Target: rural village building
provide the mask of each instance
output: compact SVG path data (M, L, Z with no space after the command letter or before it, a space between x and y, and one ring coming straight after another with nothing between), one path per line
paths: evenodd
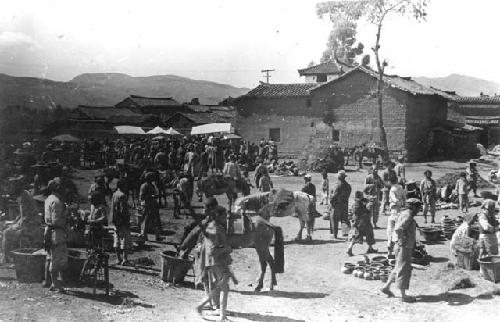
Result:
M305 83L322 83L329 82L336 79L346 72L354 68L340 63L341 62L336 61L331 61L329 62L321 63L321 64L298 70L300 76L305 76Z
M167 119L174 114L180 112L185 112L189 111L188 107L180 103L171 97L147 97L136 95L131 95L115 105L116 108L121 109L128 109L136 113L141 114L151 114L159 116L163 120Z
M376 91L378 74L369 68L359 66L325 83L283 84L272 84L262 83L235 101L237 115L235 129L245 140L257 142L262 138L274 140L278 143L281 154L297 156L303 153L315 145L324 147L335 142L344 147L351 147L372 142L377 142L379 137L378 122L378 108ZM436 149L433 131L441 131L443 125L447 123L447 106L451 96L444 92L423 86L408 78L386 75L384 79L384 121L389 147L392 152L406 155L409 161L418 161L427 159ZM474 135L474 129L464 130L458 124L453 131L453 136L457 130L462 135ZM466 152L472 149L470 145L461 149ZM457 142L457 149L462 145ZM327 126L324 121L332 124Z
M44 132L49 135L66 134L71 134L75 136L83 138L102 137L116 134L113 128L114 126L125 125L137 126L149 129L158 125L161 121L159 117L151 114L142 114L136 113L128 109L118 109L113 106L93 106L79 105L76 109L72 111L65 120L59 120L47 127Z
M450 116L449 118L465 124L480 128L479 142L486 148L495 146L500 144L500 96L489 96L483 95L476 97L464 97L456 96L450 104L449 112Z

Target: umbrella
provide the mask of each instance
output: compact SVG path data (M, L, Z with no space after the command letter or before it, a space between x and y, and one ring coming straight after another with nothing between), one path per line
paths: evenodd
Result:
M149 134L168 134L166 133L167 131L162 128L158 126L156 127L146 133Z
M130 126L125 125L121 126L115 126L114 128L118 134L131 134L142 135L147 133L140 127Z
M55 141L64 142L80 142L80 139L70 134L62 134L57 136L56 136L51 139L51 140Z

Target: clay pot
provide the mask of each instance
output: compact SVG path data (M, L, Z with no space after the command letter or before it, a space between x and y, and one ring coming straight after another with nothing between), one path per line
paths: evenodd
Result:
M373 280L379 280L380 278L380 273L377 269L377 271L374 271L373 274Z
M345 274L349 274L352 273L352 270L351 270L346 267L344 265L341 269L341 273Z
M384 267L384 264L379 262L374 262L371 264L370 265L371 268L379 269Z
M371 264L376 263L383 263L381 264L385 265L389 262L388 261L387 257L383 256L375 256L377 257L373 257L371 261L373 263Z
M381 274L380 276L380 280L384 283L388 281L388 276L390 275L386 274Z
M371 280L373 277L373 273L370 271L365 271L364 275L363 273L363 278L366 280Z

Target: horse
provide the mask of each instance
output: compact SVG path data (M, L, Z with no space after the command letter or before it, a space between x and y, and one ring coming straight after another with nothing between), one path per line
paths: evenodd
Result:
M247 211L251 211L258 212L265 204L273 204L274 208L272 215L276 217L294 216L298 217L300 228L294 241L298 241L302 240L302 230L306 227L307 236L306 240L312 240L312 234L314 227L313 200L312 196L300 191L290 191L283 189L271 189L271 191L249 195L239 198L235 202L234 212L245 216Z
M256 251L259 258L260 266L260 273L257 279L257 286L253 289L257 292L261 291L263 287L263 282L267 266L269 266L271 271L271 280L268 288L272 291L277 284L276 273L284 273L284 249L283 234L281 228L270 223L269 220L274 210L274 204L266 204L258 211L257 215L252 217L250 227L242 235L232 234L228 234L228 240L231 245L237 244L240 247L253 247ZM202 229L195 221L192 225L185 227L184 236L181 243L177 249L183 258L187 257L198 241ZM269 248L274 236L274 258L271 254Z
M229 209L231 209L234 202L238 196L238 193L242 193L244 195L248 195L250 192L250 188L248 184L243 180L236 180L230 177L226 177L221 175L213 174L204 179L198 181L196 192L197 193L199 202L203 202L203 194L206 198L217 195L226 194L228 198L229 204Z

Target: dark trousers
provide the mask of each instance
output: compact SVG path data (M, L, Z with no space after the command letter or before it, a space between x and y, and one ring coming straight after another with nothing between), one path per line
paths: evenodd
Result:
M161 223L158 206L154 205L146 205L144 209L142 220L140 224L141 230L141 235L145 236L151 231L151 227L154 227L153 231L154 230L156 234L160 234L158 233L161 232Z
M335 238L338 236L339 222L341 223L345 223L349 226L351 225L350 224L347 218L347 211L346 209L345 213L340 209L333 209L333 210L330 216L330 233L333 234Z

